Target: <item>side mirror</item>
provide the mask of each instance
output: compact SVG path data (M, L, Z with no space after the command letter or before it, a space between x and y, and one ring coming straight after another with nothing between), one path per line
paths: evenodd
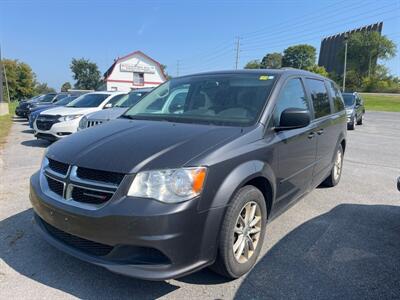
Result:
M104 107L103 109L105 109L112 108L112 104L111 103L107 103Z
M281 114L280 119L280 123L278 127L275 127L275 130L280 131L293 129L305 127L309 125L310 123L310 114L309 110L296 108L286 108Z

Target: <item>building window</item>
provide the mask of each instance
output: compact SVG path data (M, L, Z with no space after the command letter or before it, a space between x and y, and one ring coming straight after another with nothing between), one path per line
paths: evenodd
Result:
M143 86L144 84L144 73L142 73L134 72L133 75L133 83L134 85L138 85Z
M111 91L116 91L119 89L117 87L113 86L111 87Z

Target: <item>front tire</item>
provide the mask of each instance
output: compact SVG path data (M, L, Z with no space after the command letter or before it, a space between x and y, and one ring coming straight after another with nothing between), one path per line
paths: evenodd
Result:
M263 243L266 228L267 218L267 212L265 199L260 190L253 186L249 185L242 188L235 194L226 212L221 229L216 262L214 264L211 269L220 274L231 279L237 278L248 272L255 264Z
M362 115L358 121L357 120L357 125L362 125L363 123L363 117Z
M336 151L335 157L334 164L330 173L329 177L325 179L324 183L323 181L323 186L329 187L333 187L337 185L339 183L341 176L342 172L343 160L343 149L341 145L339 145Z

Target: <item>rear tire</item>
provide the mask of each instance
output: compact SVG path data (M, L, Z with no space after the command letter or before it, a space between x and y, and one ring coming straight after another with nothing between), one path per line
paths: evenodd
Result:
M211 267L212 270L228 278L233 279L240 277L249 271L255 264L263 243L266 228L267 216L267 211L264 197L260 190L253 186L249 185L244 187L237 191L232 200L230 205L227 209L221 228L217 258L215 262Z
M362 115L358 121L357 120L357 125L362 125L363 123L363 117Z
M334 162L334 166L333 166L329 176L328 176L322 184L324 186L328 187L332 187L336 186L339 182L341 177L342 172L343 160L343 149L340 143L336 151Z

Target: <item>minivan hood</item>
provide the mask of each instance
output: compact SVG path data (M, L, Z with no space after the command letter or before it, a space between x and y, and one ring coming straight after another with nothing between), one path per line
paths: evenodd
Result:
M115 107L116 108L104 109L87 115L87 118L90 120L106 120L106 121L118 118L120 116L127 110L127 108Z
M46 110L46 115L62 115L60 116L69 115L81 114L83 115L99 110L99 108L97 107L82 108L70 107L57 107L52 109Z
M88 168L123 173L134 173L144 169L154 169L177 168L182 166L190 160L200 155L211 148L220 145L241 135L243 131L241 128L165 122L118 119L101 125L78 132L59 141L50 146L47 156L57 161Z

